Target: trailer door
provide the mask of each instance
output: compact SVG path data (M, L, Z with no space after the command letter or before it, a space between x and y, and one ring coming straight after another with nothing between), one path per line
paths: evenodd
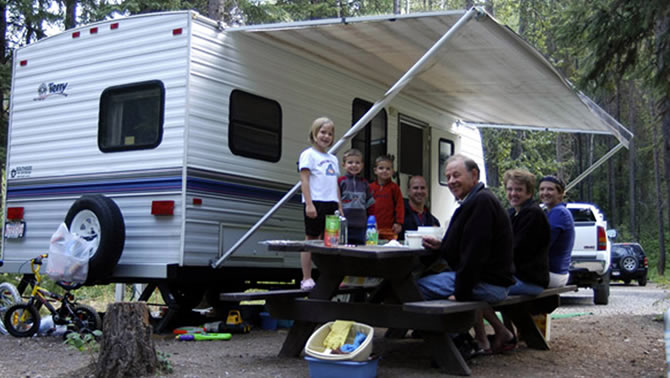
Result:
M396 167L399 176L398 181L405 198L407 195L407 185L410 177L420 175L424 177L427 183L431 183L430 140L430 129L426 122L400 114L398 118L398 159ZM430 189L427 202L430 203Z

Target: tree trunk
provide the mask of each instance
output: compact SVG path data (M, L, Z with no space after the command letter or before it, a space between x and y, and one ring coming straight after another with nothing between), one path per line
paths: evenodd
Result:
M65 3L66 8L65 11L65 16L64 25L66 30L74 28L77 24L77 0L66 0Z
M652 141L654 165L655 187L657 208L659 251L659 256L657 268L657 271L660 276L664 276L665 266L664 225L663 206L663 196L661 186L661 181L659 165L658 137L658 133L656 125L652 125ZM653 104L650 104L652 119L654 114Z
M588 141L589 145L588 146L588 159L587 166L590 167L594 164L595 142L595 137L593 134L589 134ZM593 175L588 175L586 179L587 185L587 202L593 202L593 188L594 182Z
M636 206L637 202L636 189L636 179L635 181L636 169L635 163L637 154L636 147L635 138L630 140L629 147L628 161L629 175L629 205L628 203L629 213L630 229L636 241L639 240L639 224L636 220L637 216ZM635 134L635 122L637 117L634 98L634 83L630 79L629 84L628 102L629 106L629 128L631 133Z
M214 20L219 21L224 21L225 8L222 0L208 0L208 17Z
M153 330L149 322L149 312L145 302L116 302L108 305L103 324L103 336L101 344L101 348L96 367L96 377L131 377L153 375L158 367L158 361L152 337Z
M663 150L664 170L668 200L667 205L670 213L670 97L670 89L665 81L663 94L658 103L659 114L661 119L661 124L663 139ZM655 26L657 66L657 70L660 74L669 63L664 60L670 49L670 42L668 38L664 38L670 30L670 16L668 12L660 13ZM663 246L659 252L662 259L659 259L659 274L663 276L665 268L665 250ZM660 243L664 243L665 232L662 228L659 237ZM663 266L661 267L661 261L663 261Z

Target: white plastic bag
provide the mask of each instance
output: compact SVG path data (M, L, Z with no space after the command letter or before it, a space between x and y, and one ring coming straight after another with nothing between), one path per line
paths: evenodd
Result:
M93 254L94 243L89 242L78 236L70 233L66 225L62 223L51 237L48 257L47 262L46 272L54 281L63 281L77 283L81 283L85 282L87 278L89 257Z

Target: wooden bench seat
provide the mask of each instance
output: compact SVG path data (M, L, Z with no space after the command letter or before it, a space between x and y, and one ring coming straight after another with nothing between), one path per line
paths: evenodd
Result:
M280 290L276 290L252 292L242 292L220 293L220 301L245 301L262 300L272 298L296 298L308 296L311 290L293 289L284 289Z
M475 301L456 301L443 299L431 300L403 303L403 310L411 312L439 314L446 314L483 308L487 306L487 302ZM513 295L509 296L504 300L492 305L494 309L504 308L508 306L526 302L532 302L542 298L553 296L563 293L577 290L577 286L571 285L566 287L546 289L537 296L519 295Z
M234 301L247 301L271 299L292 298L306 297L310 294L311 290L293 289L284 289L280 290L275 290L252 292L242 292L220 293L220 301L236 302ZM363 293L371 290L373 288L363 287L342 287L336 293L336 295L343 294L352 294Z
M531 349L550 350L549 346L533 320L532 315L552 313L560 304L560 294L577 290L577 286L571 285L566 287L546 289L537 296L519 295L513 295L500 302L492 304L493 309L500 312L514 323L521 337ZM480 301L462 302L442 299L403 303L403 311L425 314L455 314L487 307L488 303Z

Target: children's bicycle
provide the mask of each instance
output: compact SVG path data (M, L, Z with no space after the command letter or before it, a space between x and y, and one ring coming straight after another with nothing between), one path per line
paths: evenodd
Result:
M60 282L56 283L67 291L62 295L54 293L38 285L42 282L42 277L39 272L44 258L49 257L46 253L30 260L31 270L34 275L32 282L32 293L27 302L15 304L8 308L4 315L4 324L8 333L16 337L30 337L38 331L41 319L40 308L44 305L52 316L55 325L66 325L69 332L76 332L81 333L90 332L101 328L102 322L96 310L89 306L76 303L74 295L69 291L76 287ZM51 301L60 302L60 307L56 308L50 303Z

